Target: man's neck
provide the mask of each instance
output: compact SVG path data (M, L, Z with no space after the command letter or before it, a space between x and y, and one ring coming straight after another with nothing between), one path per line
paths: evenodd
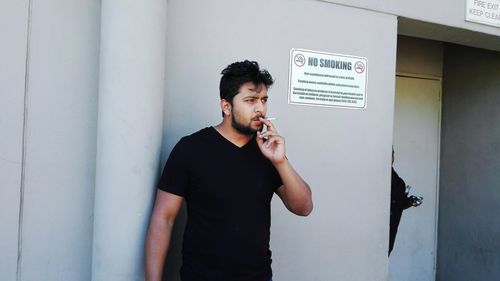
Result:
M243 134L235 129L227 120L223 120L224 121L214 127L222 136L235 145L239 147L241 147L248 143L253 137L252 135Z

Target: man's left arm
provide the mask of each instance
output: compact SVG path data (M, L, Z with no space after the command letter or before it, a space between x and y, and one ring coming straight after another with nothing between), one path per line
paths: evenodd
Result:
M257 138L257 143L263 155L269 159L275 167L279 174L282 181L283 185L276 190L276 192L286 206L292 213L303 216L309 215L313 208L311 190L308 184L302 179L289 162L285 155L285 143L283 138L278 133L274 125L269 121L263 118L259 119L267 126L267 130L263 133L258 133Z
M284 184L276 190L276 193L281 199L289 211L297 215L306 216L310 214L313 208L312 196L310 187L300 176L294 169L289 162L285 159L284 163L276 164L275 166Z

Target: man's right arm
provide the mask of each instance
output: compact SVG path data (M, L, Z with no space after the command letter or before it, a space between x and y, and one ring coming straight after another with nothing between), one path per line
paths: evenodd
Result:
M146 281L161 281L162 279L163 268L168 249L170 242L172 230L176 217L182 205L183 197L178 196L171 193L160 190L158 190L157 194L145 243L145 267Z

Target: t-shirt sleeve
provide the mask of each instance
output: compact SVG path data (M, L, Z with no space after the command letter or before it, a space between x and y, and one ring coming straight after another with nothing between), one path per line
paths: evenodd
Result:
M185 139L181 139L176 145L173 149L169 156L164 168L158 184L158 189L180 196L185 197L187 193L187 189L189 184L189 176L188 178L189 171L187 163L188 154L188 150L187 145Z

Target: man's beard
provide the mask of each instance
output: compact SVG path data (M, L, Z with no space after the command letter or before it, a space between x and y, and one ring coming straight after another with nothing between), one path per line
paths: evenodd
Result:
M238 122L235 117L235 114L232 114L231 118L232 122L231 123L233 128L237 130L239 132L246 135L256 135L257 132L261 130L262 126L258 129L256 129L252 128L250 124L246 125Z

